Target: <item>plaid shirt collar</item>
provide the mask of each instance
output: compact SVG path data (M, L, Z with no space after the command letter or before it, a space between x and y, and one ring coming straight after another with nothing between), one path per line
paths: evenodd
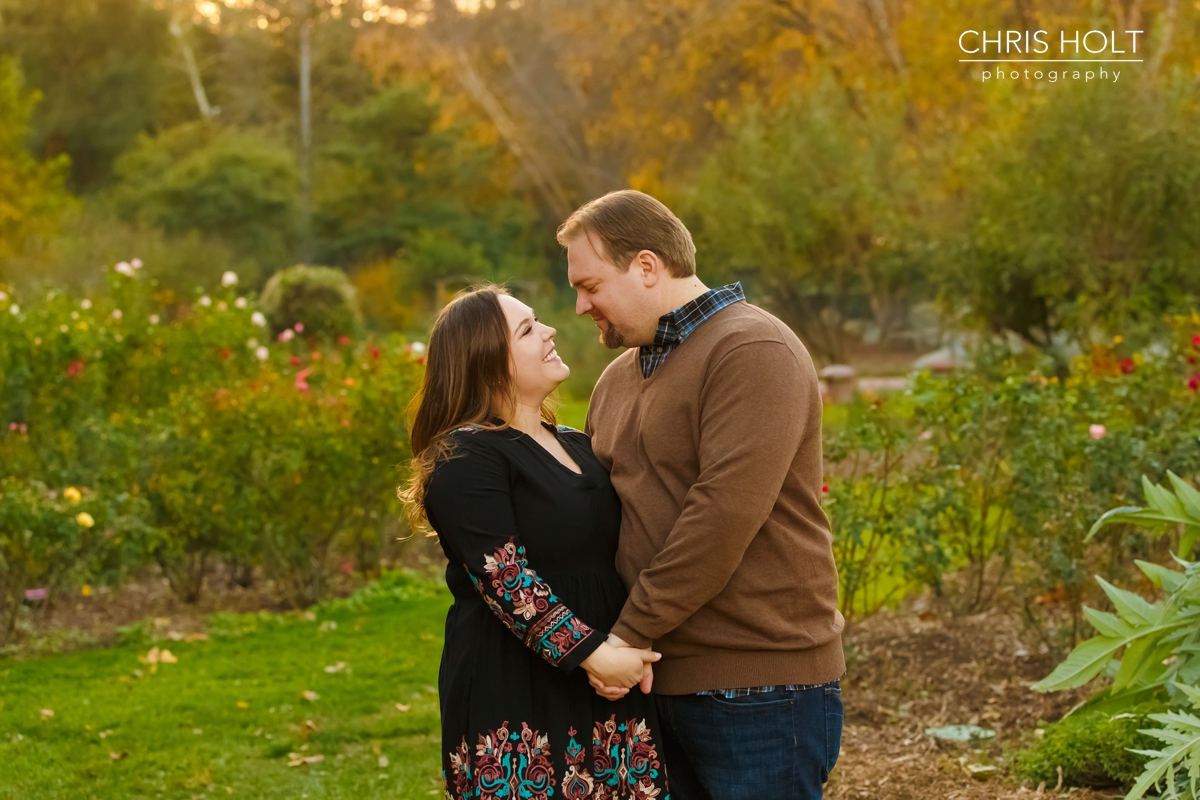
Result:
M732 284L715 288L672 311L660 317L653 344L640 346L639 357L643 378L647 379L660 367L672 350L676 348L702 324L722 309L746 298L739 281Z

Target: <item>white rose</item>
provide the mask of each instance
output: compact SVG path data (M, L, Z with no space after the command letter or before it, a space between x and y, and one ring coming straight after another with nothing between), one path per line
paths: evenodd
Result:
M256 347L255 353L256 357L261 361L266 361L269 357L269 351L267 347L263 346Z
M9 307L9 313L15 316L20 313L20 307L15 303Z
M133 258L130 263L132 267L136 270L142 268L143 262L138 258Z
M112 317L117 320L119 320L123 317L121 309L114 309L112 313Z
M411 352L418 356L423 355L426 351L426 347L425 343L418 341L414 341L411 345Z
M119 273L131 277L134 275L134 268L127 262L120 262L113 268Z
M261 312L255 311L252 315L251 319L252 323L260 327L265 327L267 323L265 317Z
M246 308L247 304L246 298L242 297L238 297L235 301L235 308L242 309Z
M155 314L149 317L149 322L153 325L158 325L160 320L159 315Z
M232 271L225 271L222 276L221 281L221 285L224 287L230 287L236 285L238 281L238 276Z
M86 310L92 308L92 303L89 299L85 298L80 302L81 308Z
M247 341L246 346L250 349L254 349L258 347L258 341L254 338L252 338Z

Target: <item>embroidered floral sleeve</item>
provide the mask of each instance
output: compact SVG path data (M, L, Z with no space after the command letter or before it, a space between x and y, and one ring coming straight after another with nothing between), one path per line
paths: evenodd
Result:
M599 646L607 635L590 627L566 606L529 563L518 532L511 500L507 461L494 450L473 440L474 429L462 429L456 454L437 468L426 490L426 511L450 558L462 562L449 568L463 570L490 610L526 646L552 664L570 672Z
M571 612L553 593L550 588L527 564L524 548L517 543L515 537L489 555L484 554L484 569L487 582L478 577L464 564L470 579L486 603L503 623L528 646L552 664L559 666L570 653L590 638L596 632Z

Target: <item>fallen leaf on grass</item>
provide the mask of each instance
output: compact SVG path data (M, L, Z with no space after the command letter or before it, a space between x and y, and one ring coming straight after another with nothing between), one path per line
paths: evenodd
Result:
M124 759L128 756L128 752L110 752L109 754L111 759L115 761Z
M241 701L237 701L237 703L236 704L238 708L244 709L248 708L249 704L247 702Z
M51 709L47 709L43 708L40 712L42 720L46 720L53 717L55 712Z
M325 666L324 669L325 672L331 674L336 673L342 670L346 667L346 662L339 661L334 665Z
M191 732L195 735L202 735L203 731L199 728L194 728Z
M407 705L399 703L396 703L395 706L398 710L402 712L406 712L410 710L411 705Z
M113 735L114 731L110 730L106 730L99 733L99 738L103 739L110 735Z
M206 640L209 638L207 634L201 633L192 633L185 636L185 641L189 643L197 641L201 641Z
M324 755L319 754L311 756L303 757L293 753L289 753L289 757L294 757L294 760L288 761L288 766L292 767L320 762L324 760Z
M162 650L159 656L159 661L162 663L177 663L178 659L168 650Z
M301 693L304 699L310 702L315 702L320 698L319 694L313 691L305 690Z
M389 764L389 760L386 755L380 755L378 759L378 766L381 768L386 768Z

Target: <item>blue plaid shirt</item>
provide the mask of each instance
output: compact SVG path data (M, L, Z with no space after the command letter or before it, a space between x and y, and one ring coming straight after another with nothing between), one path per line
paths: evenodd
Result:
M736 302L745 301L745 296L739 281L725 286L714 288L674 310L660 317L653 344L641 346L639 350L640 365L644 380L648 379L660 367L672 350L677 347L703 323L722 309Z

